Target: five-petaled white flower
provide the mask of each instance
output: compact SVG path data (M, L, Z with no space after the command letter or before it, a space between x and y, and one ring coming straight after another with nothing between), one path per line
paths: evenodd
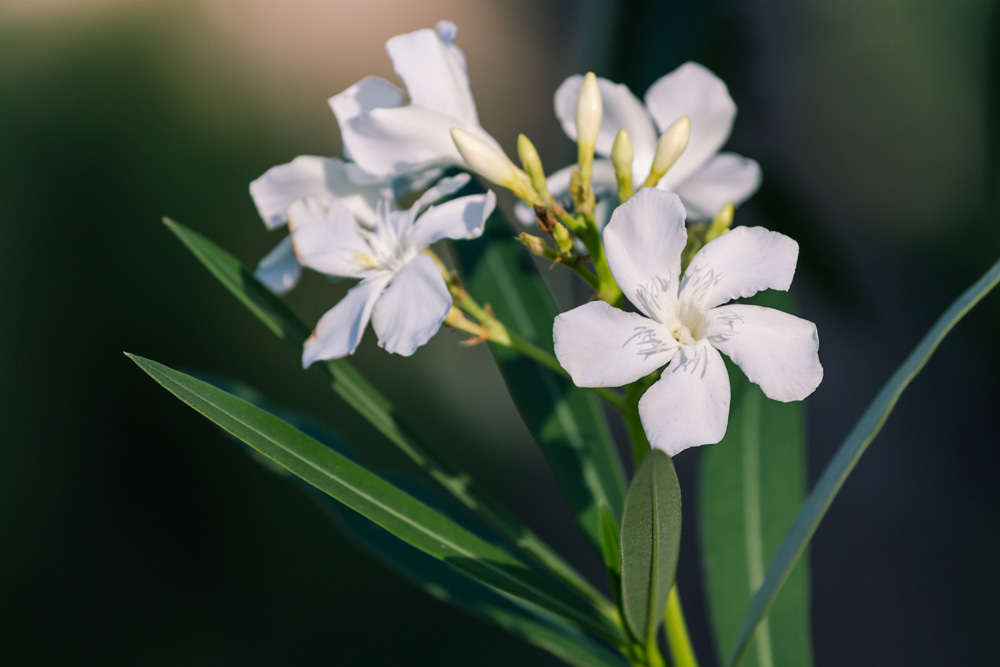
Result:
M340 127L345 154L367 172L380 177L430 167L465 166L450 135L450 129L456 127L472 133L498 147L497 143L480 125L470 87L464 54L454 43L458 28L450 21L440 21L435 30L425 29L393 37L387 41L386 48L397 75L405 86L410 103L404 105L404 92L383 79L368 76L329 100Z
M684 116L690 117L690 134L686 149L656 185L660 189L677 193L683 201L688 218L692 220L712 219L729 201L737 207L757 190L761 181L761 171L756 161L731 153L718 152L729 138L736 115L736 107L724 82L702 65L690 61L654 82L644 95L645 105L624 85L601 78L597 79L603 103L603 117L595 150L599 156L610 157L617 131L624 129L629 134L634 151L633 180L635 189L641 187L650 171L659 135ZM575 111L584 76L574 75L565 80L555 94L555 112L566 134L573 139L577 138ZM599 200L617 202L617 184L613 166L609 160L596 160L593 167L593 188ZM569 191L572 166L557 171L548 178L549 191L558 197ZM518 217L527 224L533 216L526 207L519 207ZM608 213L597 212L599 223L606 221Z
M376 208L376 219L373 229L361 224L341 202L310 198L297 200L288 208L288 220L294 252L302 265L332 276L361 279L338 304L321 318L303 350L303 366L307 367L317 360L339 358L355 351L370 318L381 348L408 357L437 332L451 307L451 296L435 260L422 252L437 240L471 238L481 235L486 220L496 204L493 193L460 197L437 206L429 206L435 201L454 192L469 181L467 173L443 181L429 190L407 211L394 210L391 200L383 200Z
M318 198L328 203L335 201L347 208L360 223L370 228L376 223L376 203L410 187L408 181L402 188L390 178L376 179L360 170L356 165L336 159L313 156L301 156L288 163L273 167L250 184L250 192L259 214L269 230L277 229L287 224L287 213L292 204L308 197ZM260 261L255 272L256 278L276 294L284 294L293 288L300 279L301 266L294 255L290 237L286 237Z
M728 355L769 398L784 402L803 399L814 391L824 375L818 357L818 339L815 324L773 309L749 305L723 305L765 289L788 290L798 258L798 244L786 236L757 227L739 227L708 243L695 255L680 281L682 251L686 244L685 211L678 195L645 187L615 211L603 234L609 267L626 297L642 314L626 312L602 302L591 302L556 317L554 328L555 353L579 387L619 386L632 382L669 363L662 376L640 399L638 412L651 445L673 455L689 447L719 442L726 433L730 400L729 379L720 351Z

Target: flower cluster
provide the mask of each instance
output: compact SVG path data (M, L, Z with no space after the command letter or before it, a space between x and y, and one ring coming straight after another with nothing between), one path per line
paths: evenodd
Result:
M653 83L641 101L624 86L592 75L569 77L554 94L555 113L567 135L578 143L578 163L547 175L531 142L522 135L517 144L522 167L516 166L479 122L462 51L455 45L456 26L443 20L436 27L394 37L385 46L405 91L382 79L366 77L329 100L343 139L344 159L304 156L265 172L249 189L267 227L289 226L290 234L258 265L257 276L276 293L293 288L304 266L327 275L360 280L318 323L303 351L303 365L354 353L370 320L381 348L410 356L445 324L516 348L520 339L470 298L430 248L437 240L479 237L496 204L492 193L458 196L471 177L454 169L468 169L512 192L522 201L515 212L522 222L536 223L548 239L524 233L520 238L531 251L574 269L594 288L596 300L561 314L554 322L554 348L558 363L580 387L615 387L642 381L649 387L637 405L650 444L672 455L688 447L720 441L727 428L730 387L720 352L727 354L768 397L782 401L801 400L814 391L822 377L815 325L777 310L730 302L766 289L788 290L799 251L793 240L758 227L731 228L733 210L760 187L760 168L754 160L721 151L731 132L737 109L724 83L703 66L689 62ZM398 198L420 193L413 206L401 210ZM547 354L535 347L528 356Z

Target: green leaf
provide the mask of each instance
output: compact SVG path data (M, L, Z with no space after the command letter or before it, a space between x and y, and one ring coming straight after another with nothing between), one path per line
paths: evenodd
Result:
M621 549L619 531L619 521L603 503L599 507L600 515L601 544L603 559L611 587L613 598L617 607L621 608Z
M500 590L533 603L611 641L618 638L618 630L593 607L580 598L553 584L504 551L497 548L343 456L262 409L211 385L147 359L128 355L146 372L170 392L228 432L299 477L418 549Z
M736 665L747 650L750 642L786 580L844 482L864 452L881 429L903 391L920 371L944 338L957 322L1000 282L1000 261L997 261L978 281L964 292L943 314L884 386L845 440L816 485L767 569L762 586L754 596L742 622L737 639L727 664Z
M751 383L741 371L727 360L733 395L726 437L718 444L700 448L698 517L705 584L717 653L724 656L734 644L743 615L753 594L763 581L765 564L776 552L805 497L807 468L804 407L802 402L782 403L765 398L758 386ZM808 562L804 559L795 567L742 663L743 667L806 666L813 664L810 629ZM767 291L756 296L750 303L794 313L794 301L787 292Z
M600 504L600 515L601 541L602 553L606 567L611 575L616 578L620 575L621 569L620 542L618 521L606 505Z
M297 478L284 468L232 437L267 470L293 480L318 503L329 518L371 556L433 597L463 609L481 619L494 623L529 643L549 652L567 663L581 667L626 667L623 657L606 644L582 632L575 626L534 606L504 595L402 541L325 493ZM327 428L309 417L273 404L251 387L239 381L209 374L198 374L197 378L247 401L294 426L354 462L357 458L347 445ZM452 498L412 478L401 477L391 480L394 485L479 536L490 540L490 529Z
M395 418L393 405L346 360L338 359L313 365L327 374L335 392L391 442L464 505L481 516L514 544L597 604L609 606L606 599L537 536L515 519L509 516L471 483L468 477L457 472L428 448L404 425ZM310 331L282 301L261 284L238 260L203 236L165 217L164 223L217 279L270 329L299 353Z
M513 401L548 462L581 527L593 545L600 550L600 523L598 507L603 501L616 517L621 515L625 486L623 469L598 400L588 392L507 347L490 345ZM470 294L481 303L490 305L500 321L513 331L549 352L553 349L552 335L553 321L559 310L536 268L500 213L493 213L482 237L475 241L463 241L453 245L454 253Z
M674 581L679 553L681 525L681 500L680 489L672 461L666 454L659 450L652 450L638 469L627 493L621 531L621 557L623 605L627 622L636 637L647 643L651 641L664 614L669 593Z
M331 517L369 554L437 599L462 608L480 618L492 622L524 640L549 652L569 664L581 667L623 667L627 664L623 657L605 644L580 631L574 626L514 598L504 596L463 573L397 539L360 515L352 512L330 497L311 488L312 494ZM439 508L445 501L407 485L396 484L435 508Z

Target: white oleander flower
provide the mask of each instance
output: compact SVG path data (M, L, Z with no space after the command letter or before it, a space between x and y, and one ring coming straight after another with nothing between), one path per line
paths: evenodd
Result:
M738 206L757 190L761 181L760 168L756 161L731 153L719 152L730 136L736 113L736 107L725 84L713 73L698 63L689 62L654 82L644 96L645 106L625 85L598 78L603 104L603 118L595 149L597 155L609 158L617 135L622 128L628 133L633 149L633 184L636 189L642 186L650 171L660 135L685 115L690 118L690 135L684 152L657 183L659 189L675 192L682 198L689 220L711 219L728 202ZM565 80L555 94L555 112L566 134L573 139L577 138L575 110L584 77L576 74ZM596 160L593 166L593 189L599 201L616 203L618 189L614 168L609 160ZM554 172L548 179L549 190L558 197L568 192L573 166ZM520 207L518 217L526 224L534 215L525 207ZM599 223L606 221L610 206L604 205L605 216L597 215Z
M433 207L433 202L458 190L470 180L466 173L443 181L429 190L408 211L394 210L391 200L383 200L376 206L374 227L361 224L348 207L338 201L310 197L294 201L288 210L288 221L294 253L302 265L331 276L361 279L339 303L321 318L303 350L303 366L307 367L318 360L338 358L354 352L370 319L381 347L392 353L410 356L437 332L451 307L451 296L435 260L423 251L436 241L445 238L458 239L478 237L495 205L493 192L457 198Z
M292 204L308 197L316 198L328 202L338 202L349 210L360 223L370 228L376 223L376 203L400 193L398 187L394 191L392 179L375 180L356 166L337 159L312 156L300 156L288 163L273 167L250 184L250 193L260 216L269 230L277 229L287 224L287 213ZM302 269L293 252L290 237L286 237L260 261L254 275L273 292L280 295L288 292L298 283Z
M557 316L554 326L555 354L578 387L618 386L631 383L666 365L661 378L647 390L638 403L641 421L652 446L674 455L689 447L719 442L726 433L730 400L729 378L720 351L728 355L769 398L785 402L803 399L814 391L824 376L818 357L818 335L814 323L773 309L749 305L726 304L765 289L787 290L792 280L798 256L798 244L786 236L757 227L740 227L709 242L694 256L681 281L681 254L686 244L685 212L678 195L645 187L615 211L603 234L609 267L624 294L641 313L625 312L597 300Z
M382 177L434 166L465 166L449 131L456 127L471 133L499 148L498 144L480 125L469 82L464 55L454 43L458 28L452 22L440 21L435 30L425 29L393 37L387 41L386 48L397 75L406 88L405 93L387 81L368 76L328 101L340 125L345 155L368 173ZM410 103L403 103L407 95Z

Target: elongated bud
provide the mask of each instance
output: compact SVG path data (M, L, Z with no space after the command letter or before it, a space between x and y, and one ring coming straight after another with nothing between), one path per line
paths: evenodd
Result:
M687 146L690 133L690 119L687 115L675 121L659 138L650 174L643 185L645 187L654 187L673 165L681 155Z
M548 248L542 238L526 233L521 233L515 238L520 242L533 254L540 256L545 256L545 252Z
M547 200L552 199L547 189L547 184L544 170L536 149L532 143L523 133L518 136L518 154L521 162L530 179L533 188L543 199Z
M623 203L630 198L633 193L632 172L634 153L630 138L626 130L620 129L617 135L611 153L611 158L615 171L618 186L619 202Z
M706 232L705 241L707 243L728 232L731 228L734 216L734 205L730 202L725 205L714 218L711 224Z
M567 255L574 249L574 242L567 228L562 224L558 222L553 226L552 235L560 254Z
M459 128L451 128L451 134L456 147L469 168L494 183L510 190L521 199L530 204L534 204L538 198L531 185L531 181L527 174L516 166L502 151L483 139Z
M596 77L591 71L585 75L577 103L575 117L577 130L578 162L581 176L586 184L590 182L594 152L603 116L603 106L601 96Z

